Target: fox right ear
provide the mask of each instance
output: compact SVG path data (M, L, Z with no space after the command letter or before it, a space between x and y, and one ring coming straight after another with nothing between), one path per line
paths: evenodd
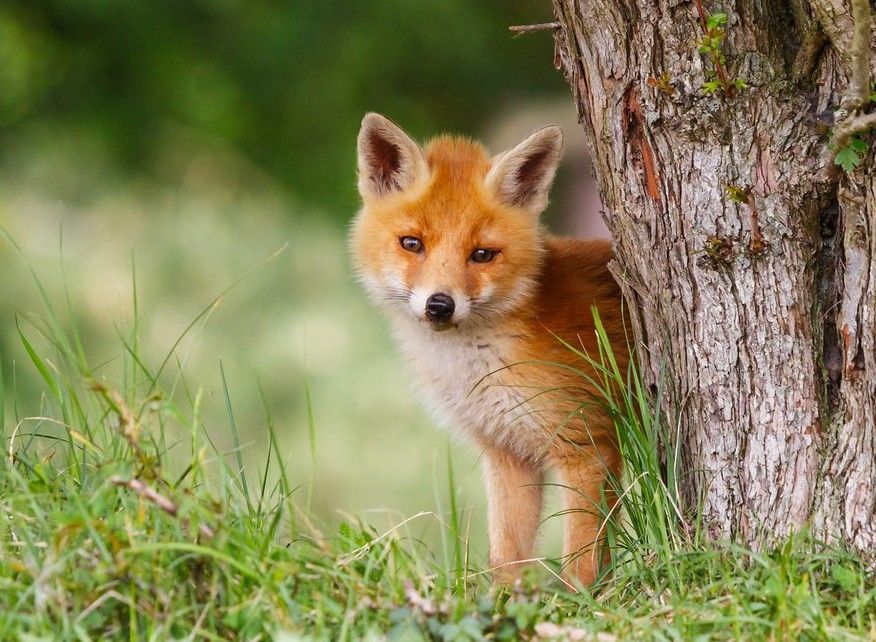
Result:
M562 132L558 126L548 126L537 131L512 149L494 157L492 165L485 179L485 183L505 204L526 209L537 215L544 211L548 203L548 194L560 159L562 148Z
M428 176L428 167L419 146L400 128L388 119L372 111L364 116L358 138L358 190L363 199L367 198L382 197L408 188Z

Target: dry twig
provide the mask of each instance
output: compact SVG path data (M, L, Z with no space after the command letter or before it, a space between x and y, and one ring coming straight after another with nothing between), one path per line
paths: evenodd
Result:
M97 381L92 381L90 385L93 390L103 397L117 415L119 420L118 430L129 445L142 466L146 467L150 465L148 456L139 443L140 427L134 414L127 405L122 397L117 391L109 389Z
M559 29L561 27L561 23L557 22L551 22L547 23L542 23L526 25L513 25L508 27L511 32L520 35L542 31Z
M109 479L112 484L129 488L135 492L142 498L154 504L160 509L170 515L175 517L179 517L184 526L188 528L189 522L188 518L179 516L179 508L173 501L150 486L145 482L137 478L129 479L125 479L119 476L114 476ZM214 537L215 531L209 526L203 523L199 523L199 533L203 538L208 539Z

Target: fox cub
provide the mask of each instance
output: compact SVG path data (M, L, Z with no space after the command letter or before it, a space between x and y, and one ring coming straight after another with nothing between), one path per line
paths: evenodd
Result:
M590 307L597 306L610 338L623 345L623 316L619 288L606 267L613 254L608 241L554 238L539 223L561 153L562 135L559 127L542 128L510 150L491 157L482 145L467 139L441 136L421 148L397 125L376 113L365 115L358 138L358 188L364 205L352 224L351 247L359 277L372 298L389 314L395 334L427 406L438 420L460 431L481 449L489 510L490 561L500 581L513 581L521 571L521 562L531 558L541 515L544 474L553 468L563 489L565 514L564 553L566 574L587 586L595 579L604 553L599 544L602 521L599 506L607 474L619 475L621 466L610 418L596 399L587 377L593 375L565 343L594 354L598 352Z

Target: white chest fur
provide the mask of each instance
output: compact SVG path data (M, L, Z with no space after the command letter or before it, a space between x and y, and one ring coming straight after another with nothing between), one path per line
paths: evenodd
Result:
M545 431L539 424L531 400L538 391L535 381L532 386L509 384L511 370L514 366L514 336L489 329L462 331L456 328L437 333L424 323L406 319L395 319L394 326L399 343L413 373L426 406L439 423L461 431L469 437L489 444L506 447L527 458L538 459L545 445Z

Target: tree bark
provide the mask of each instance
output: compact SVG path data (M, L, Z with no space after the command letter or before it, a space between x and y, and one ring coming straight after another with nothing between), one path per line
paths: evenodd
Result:
M557 61L570 83L589 144L616 252L614 272L631 307L640 365L649 384L664 387L664 411L673 418L684 475L683 498L691 512L700 509L708 534L757 545L808 526L819 536L841 538L868 552L876 548L876 201L872 152L850 176L835 168L828 142L834 121L866 106L843 101L854 87L853 19L845 0L793 0L789 2L686 0L555 0ZM728 14L717 56L700 52L710 13ZM864 69L869 72L871 45L866 42Z

